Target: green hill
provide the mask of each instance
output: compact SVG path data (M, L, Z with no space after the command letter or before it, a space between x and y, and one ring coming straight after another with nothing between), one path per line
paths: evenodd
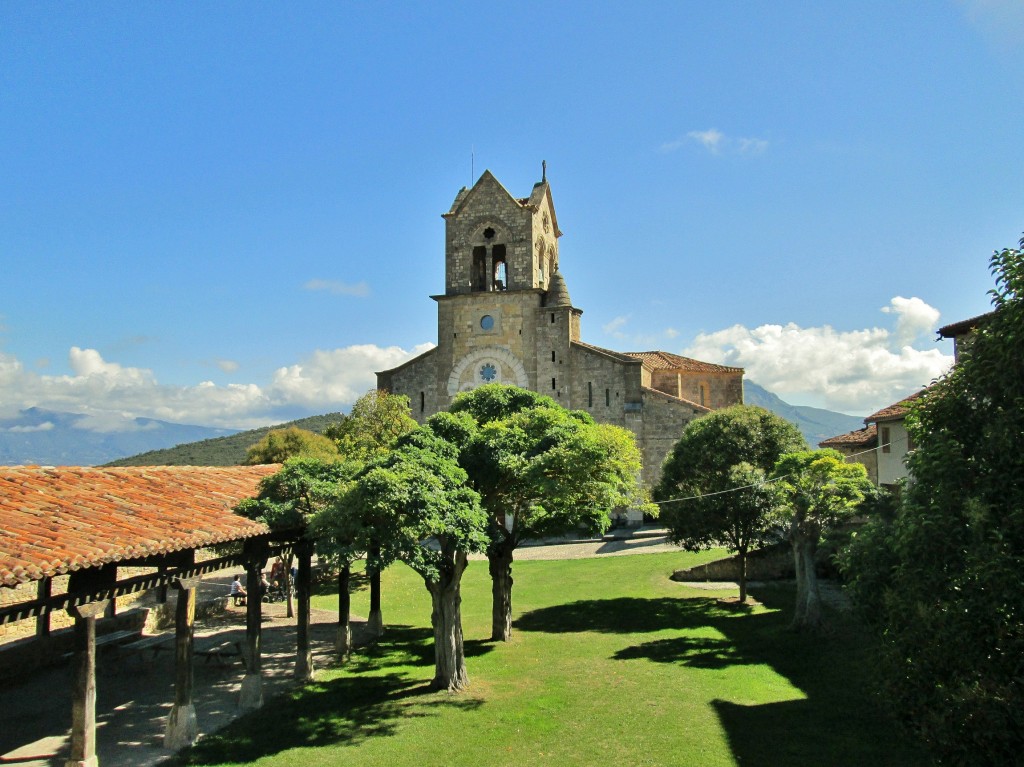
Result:
M331 413L301 419L278 425L259 428L222 437L181 444L171 448L150 451L103 464L108 467L177 465L196 466L222 466L239 465L244 464L248 448L257 442L273 429L294 426L321 434L329 426L344 420L345 415L341 413Z

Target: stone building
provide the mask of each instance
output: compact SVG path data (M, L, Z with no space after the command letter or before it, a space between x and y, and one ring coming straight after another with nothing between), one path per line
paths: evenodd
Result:
M565 407L587 411L598 421L626 427L635 434L643 455L645 484L651 485L657 480L663 460L689 421L711 410L742 402L742 368L720 366L660 351L622 353L587 344L581 340L581 310L573 306L559 260L559 227L547 179L535 184L529 197L516 199L486 170L471 189L461 188L445 218L445 293L432 297L438 304L438 346L395 368L377 373L377 388L409 396L413 416L420 422L449 406L455 394L489 382L509 383L548 395Z

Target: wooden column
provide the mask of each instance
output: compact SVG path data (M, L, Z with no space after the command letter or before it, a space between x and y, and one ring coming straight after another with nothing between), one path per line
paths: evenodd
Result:
M50 635L51 622L49 609L44 609L36 618L36 626L35 633L38 638L47 637ZM46 577L37 582L37 598L39 602L43 602L49 599L52 589L52 578Z
M109 600L100 600L69 609L69 613L75 618L74 637L72 696L72 724L70 757L65 763L66 767L98 767L96 748L96 644L96 618L102 615L107 608Z
M252 710L263 706L262 664L261 651L262 598L260 584L262 570L267 560L264 551L255 552L246 563L247 595L246 608L246 639L247 643L246 662L246 672L242 681L239 700L239 708L243 710Z
M193 744L198 736L198 726L193 699L194 624L197 588L202 578L196 577L177 581L173 584L177 591L175 649L175 699L167 724L164 740L164 747L175 751Z
M312 681L314 674L310 638L311 561L313 550L312 541L302 540L296 545L295 550L298 559L297 596L297 650L295 672L295 678L304 681Z

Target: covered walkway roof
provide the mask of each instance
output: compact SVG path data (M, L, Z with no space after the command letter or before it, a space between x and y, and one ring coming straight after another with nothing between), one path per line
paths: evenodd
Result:
M258 492L259 480L279 469L277 465L225 467L135 467L113 468L69 467L0 467L0 585L9 587L82 569L150 558L268 534L267 526L232 513L236 503Z

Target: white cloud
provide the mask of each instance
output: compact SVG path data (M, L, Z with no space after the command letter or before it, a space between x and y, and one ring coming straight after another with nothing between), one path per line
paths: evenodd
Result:
M923 334L936 329L940 314L938 310L916 297L908 298L897 296L892 298L889 305L880 310L885 313L897 314L896 334L899 345L910 344Z
M96 431L118 431L139 428L132 419L141 416L167 421L212 426L246 428L278 422L294 417L294 413L325 412L346 408L376 383L375 372L393 367L434 346L425 343L408 352L400 348L360 345L325 351L320 350L296 364L277 369L268 385L254 383L221 385L206 380L190 386L161 385L150 370L128 367L105 360L97 350L73 347L68 354L72 375L44 375L27 369L17 358L0 352L0 400L6 413L35 406L58 411L81 413L85 416L75 426Z
M360 297L367 297L370 293L370 289L366 282L362 281L352 284L341 281L337 281L313 279L306 282L303 287L308 290L315 291L326 291L333 295L346 295Z
M239 363L233 360L221 359L217 359L213 363L225 373L233 373L239 369Z
M938 312L919 299L904 299L897 296L884 311L897 314L896 331L879 328L840 332L829 326L803 328L792 323L785 325L765 325L752 329L738 325L713 333L699 335L683 353L694 358L746 368L746 377L795 404L807 404L850 413L867 415L926 385L950 368L953 359L935 348L917 349L908 342L938 322Z
M54 423L47 421L39 424L33 425L12 426L1 430L10 433L29 433L50 431L55 428Z
M676 151L687 145L695 142L714 155L725 153L753 155L762 153L767 150L769 143L764 139L749 137L730 137L714 127L707 130L698 130L690 131L683 137L663 143L660 147L661 153L668 153Z
M627 335L620 330L629 322L629 315L625 316L617 316L601 327L603 332L617 339L625 339Z
M674 328L669 327L664 332L665 337L669 339L674 339L679 335L679 331Z

